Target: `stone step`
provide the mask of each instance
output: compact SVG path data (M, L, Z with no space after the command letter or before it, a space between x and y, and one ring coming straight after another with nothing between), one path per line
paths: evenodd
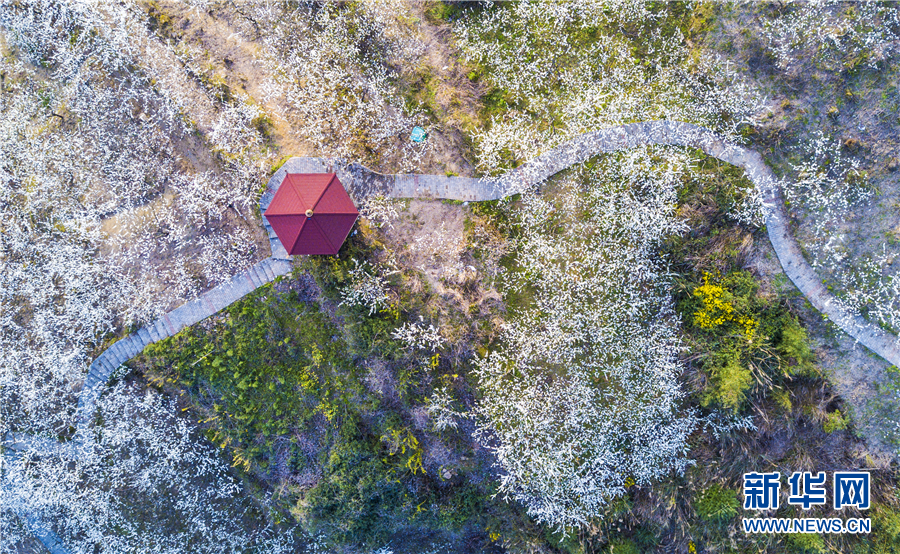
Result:
M118 341L112 345L108 350L111 350L117 360L122 359L127 359L127 356L121 344Z
M88 374L98 371L102 370L103 366L99 356L93 360L89 366Z
M287 275L292 272L293 268L292 264L286 260L274 259L274 257L271 261L271 266L273 270L277 275L282 276Z
M150 338L150 342L154 343L160 340L161 338L156 329L155 321L148 324L145 329Z
M178 333L181 329L171 317L170 314L165 314L162 319L164 321L165 325L171 336L173 336Z
M223 308L229 305L257 289L258 288L251 277L247 273L243 273L244 274L230 282L219 297L219 301L223 303Z
M122 361L122 357L117 355L112 352L108 351L103 353L104 358L106 363L106 366L110 368L108 374L118 368Z
M143 347L138 336L132 333L127 339L127 343L129 351L132 357L136 356L142 352Z
M178 314L181 321L186 327L193 325L205 319L206 315L203 310L203 306L200 301L196 300L184 306L183 311Z
M273 281L282 275L278 271L277 265L274 259L270 257L271 258L267 258L266 263L268 270L272 275Z
M107 360L108 364L112 367L114 371L123 364L126 360L124 356L116 353L109 353Z
M163 340L169 337L170 333L164 322L161 317L154 322L154 326L157 334L160 338L159 340Z
M224 292L226 288L224 284L218 286L211 291L203 295L203 302L204 312L207 318L220 310L224 307L219 299L220 295Z
M150 344L151 344L152 340L146 327L141 327L136 334L140 341L143 347L145 347Z
M261 262L265 264L266 270L271 276L271 279L273 282L280 276L274 259L270 257Z
M242 287L249 286L254 290L258 288L264 284L262 279L260 277L256 272L253 265L240 274L246 278L239 284L242 288L242 293L245 289Z
M268 269L273 274L273 280L284 275L284 273L281 268L282 267L282 263L275 259L270 257L266 260Z
M253 265L248 268L247 272L253 282L255 286L254 290L263 286L268 282L264 274L259 271L256 265Z
M99 374L107 374L115 369L112 365L108 357L104 351L97 359L99 366Z
M170 314L170 319L178 326L186 327L194 324L195 323L193 315L197 301L191 301L181 306L172 312Z
M126 336L126 337L120 340L116 344L118 345L126 359L130 359L135 356L132 349L130 336Z
M258 263L257 267L261 269L264 273L268 282L270 283L275 280L275 275L271 268L270 269L269 258Z

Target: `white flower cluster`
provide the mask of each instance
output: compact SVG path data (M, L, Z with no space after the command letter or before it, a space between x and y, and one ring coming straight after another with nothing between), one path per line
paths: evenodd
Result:
M176 405L155 392L119 383L108 391L98 404L104 424L82 448L75 460L25 451L14 457L5 454L4 485L0 490L0 504L4 509L37 517L59 535L67 549L73 553L94 552L98 545L104 551L147 554L156 553L207 552L211 553L246 552L248 547L257 552L295 552L294 532L282 532L277 540L271 537L271 529L250 531L239 525L243 512L251 507L249 502L241 499L242 487L231 475L213 446L195 441L197 430L184 419L176 416ZM2 545L10 544L18 537L13 525L3 527Z
M785 8L786 12L766 22L762 36L767 40L769 49L776 58L778 67L791 70L797 60L811 57L817 62L839 61L849 57L862 57L867 67L875 67L877 63L896 53L900 39L900 14L894 5L872 2L851 2L841 0L791 1Z
M376 228L381 228L386 225L391 228L393 227L392 222L400 217L397 208L397 201L380 195L370 195L364 198L359 208L360 214L374 224Z
M367 262L360 263L354 258L354 268L349 271L349 283L341 289L342 305L363 307L369 309L370 316L388 305L389 301L387 281Z
M764 225L767 215L767 208L763 201L764 196L761 190L755 186L751 186L745 192L744 196L735 202L731 207L728 216L740 223L749 227L760 227Z
M827 229L846 219L854 207L872 196L872 191L866 188L867 183L859 169L859 161L843 154L841 142L827 136L821 132L816 136L810 136L804 141L798 161L793 164L794 178L782 180L781 188L789 205L800 205L817 214L815 235L827 235Z
M686 466L687 437L697 424L692 414L680 414L678 407L684 396L676 379L683 369L678 361L677 321L668 292L670 278L655 256L662 238L684 230L684 224L675 217L676 192L688 158L676 149L665 149L667 164L654 165L648 148L602 158L594 170L572 175L541 194L525 193L517 223L522 227L517 259L520 269L509 276L513 287L531 290L535 304L515 314L504 330L501 347L479 361L477 372L483 396L477 408L481 419L479 437L495 451L502 473L501 492L523 502L532 516L557 528L579 526L599 515L610 500L624 493L627 476L643 485Z
M249 103L245 99L225 106L221 111L208 137L216 149L227 153L238 152L259 145L262 141L259 132L252 128L252 123L264 113L259 107Z
M457 420L465 415L458 412L452 408L453 398L446 386L435 390L428 399L427 412L432 419L434 429L439 433L447 429L458 429L458 424Z
M719 410L715 410L706 416L697 419L704 431L709 430L717 440L725 434L737 431L749 431L757 429L752 416L741 416L732 412L728 412Z
M713 57L693 58L680 35L665 39L656 35L640 38L652 45L645 60L634 55L633 46L623 35L612 32L578 44L571 40L571 29L575 26L587 32L648 18L646 2L581 2L555 3L522 1L481 11L459 21L453 30L465 58L483 67L486 80L513 96L517 107L496 119L484 133L475 136L481 172L496 173L514 161L522 162L585 132L633 121L674 119L696 123L717 131L731 141L740 142L739 127L753 121L762 108L760 98L724 63Z
M410 322L406 322L391 333L394 339L403 341L411 349L428 350L435 352L443 347L445 341L441 335L440 330L431 324L426 328L423 323Z
M181 109L196 106L179 88L176 94L165 88L178 71L177 60L165 75L148 55L156 53L134 6L46 1L6 4L0 10L0 24L11 52L4 59L6 74L3 115L12 179L6 184L19 190L30 186L32 202L67 201L78 206L78 219L95 222L107 236L91 242L88 248L100 248L108 275L121 278L125 297L110 294L111 300L124 300L126 322L146 319L195 294L198 283L216 284L251 262L253 257L232 255L227 248L235 243L220 222L229 207L246 212L253 208L260 175L254 164L232 163L220 172L189 173L182 169L174 143L186 132ZM198 266L188 251L195 248L195 237L204 233L218 236L217 249L230 259L240 259L239 265L226 271ZM174 262L159 268L154 275L140 274L149 260L172 257ZM51 79L26 64L7 61L18 55L50 69ZM229 119L227 107L213 134L223 139ZM195 278L186 281L179 276L181 256ZM240 147L254 143L247 133L241 134Z

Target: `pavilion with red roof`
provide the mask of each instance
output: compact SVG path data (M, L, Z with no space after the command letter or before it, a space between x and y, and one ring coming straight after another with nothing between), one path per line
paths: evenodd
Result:
M358 217L359 212L335 173L287 173L264 214L264 215L289 255L336 255Z

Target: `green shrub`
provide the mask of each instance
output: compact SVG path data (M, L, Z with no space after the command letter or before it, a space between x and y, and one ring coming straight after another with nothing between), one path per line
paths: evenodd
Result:
M900 545L900 513L889 506L884 504L875 504L872 516L872 532L877 535L879 539Z
M823 537L819 534L803 533L785 534L785 543L794 549L791 552L817 554L827 552Z
M457 6L449 2L437 1L429 2L425 11L426 19L433 24L437 24L450 19L452 17L459 14L460 10Z
M632 541L628 539L617 539L610 542L606 551L610 554L641 554L641 552L637 545Z
M776 346L780 355L788 367L791 373L797 373L808 372L814 368L814 356L810 347L807 333L793 316L786 314L781 320L780 334L777 338Z
M351 441L333 449L325 466L321 480L296 503L295 514L305 520L310 530L324 534L335 544L349 544L371 546L383 543L395 530L403 504L404 488L398 480L386 478L391 469L375 455L372 445L359 441Z
M704 395L703 404L707 406L711 404L715 404L730 409L735 412L739 411L746 399L747 393L753 383L753 378L749 369L742 364L739 353L735 350L729 349L713 353L705 367L711 382Z
M740 504L736 494L733 490L727 489L718 484L714 484L701 492L695 503L694 507L696 512L701 519L708 521L721 522L730 520L737 516L738 510Z
M835 410L834 412L826 414L823 426L824 431L829 434L839 430L845 430L849 424L849 417L841 413L840 410Z
M793 409L790 392L786 390L782 389L777 389L772 392L772 397L776 404L786 413L791 413Z

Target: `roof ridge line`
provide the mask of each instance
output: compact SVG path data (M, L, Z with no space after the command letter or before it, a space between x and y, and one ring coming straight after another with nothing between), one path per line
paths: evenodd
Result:
M337 173L331 173L331 178L324 188L323 188L321 193L310 208L315 213L317 207L325 196L334 183L337 178Z
M312 222L323 236L325 241L331 246L331 248L337 252L342 244L335 247L334 243L331 240L331 238L327 232L320 226L318 222L314 220L314 217L310 218L307 218L306 222L304 222L304 225L309 222ZM298 241L299 239L299 233L298 235Z
M307 218L301 222L297 231L297 234L289 248L286 249L288 253L292 252L297 245L303 232L304 228L311 218Z

